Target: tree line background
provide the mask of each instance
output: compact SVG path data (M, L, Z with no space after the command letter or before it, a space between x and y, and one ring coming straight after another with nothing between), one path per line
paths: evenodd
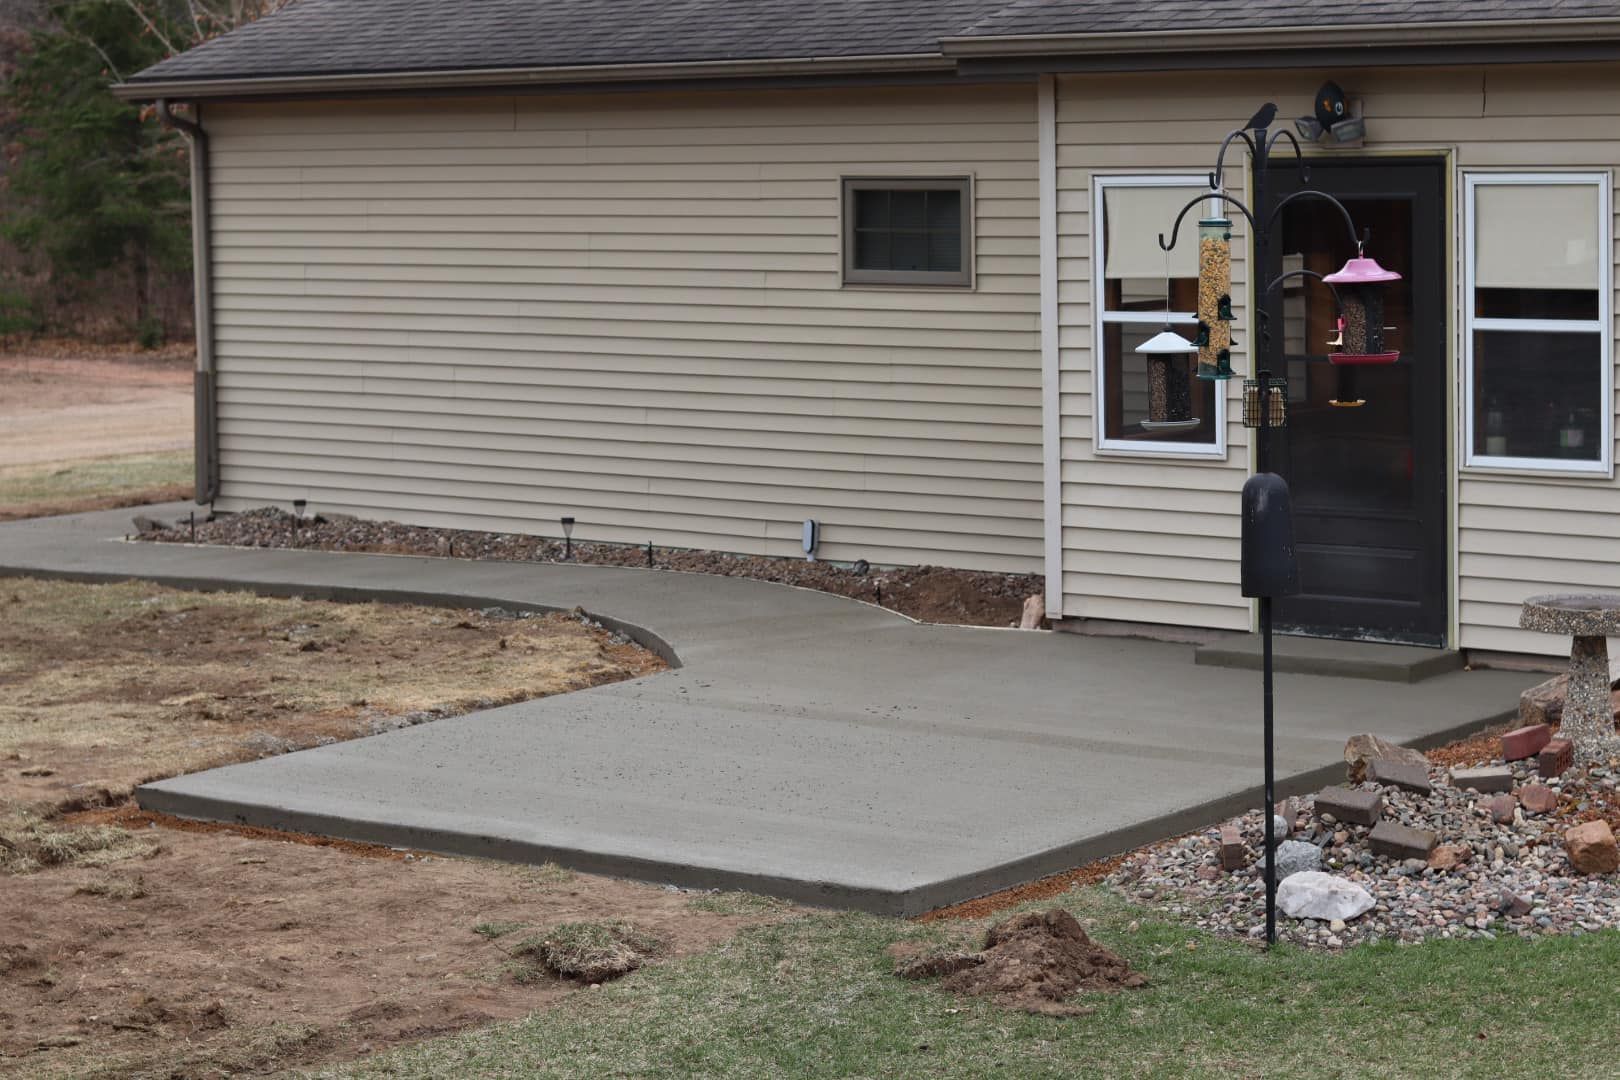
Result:
M191 256L188 149L182 136L162 129L152 108L117 101L108 89L152 64L286 5L291 0L4 0L0 17L0 338L45 333L101 340L136 340L148 348L191 332Z

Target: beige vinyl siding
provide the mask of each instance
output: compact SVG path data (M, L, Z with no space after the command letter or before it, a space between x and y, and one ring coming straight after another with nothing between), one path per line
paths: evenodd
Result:
M801 520L821 519L824 558L1040 571L1042 526L1035 89L1025 86L555 96L210 106L222 508L238 510L301 497L322 508L420 523L555 534L560 515L578 518L576 537L782 555L799 554ZM973 176L976 280L972 290L841 286L839 184L841 176Z
M1237 492L1250 466L1248 442L1238 420L1235 383L1229 386L1229 451L1226 462L1103 458L1093 451L1090 178L1097 173L1208 173L1220 140L1264 101L1276 101L1284 118L1307 112L1314 88L1329 74L1365 106L1369 139L1351 154L1397 150L1446 152L1452 159L1452 294L1461 304L1462 170L1614 170L1620 163L1620 64L1402 70L1183 73L1176 76L1064 76L1058 84L1064 614L1237 629L1250 626L1250 606L1239 594ZM1523 597L1545 591L1620 587L1620 486L1610 477L1571 479L1525 474L1502 476L1462 471L1456 478L1455 573L1452 578L1461 647L1552 654L1567 648L1567 641L1516 629ZM1452 312L1453 377L1462 356L1460 312ZM1234 259L1234 294L1247 294L1246 270ZM1459 430L1461 402L1434 420ZM1241 158L1228 189L1241 188ZM1249 357L1234 357L1239 371L1251 372Z

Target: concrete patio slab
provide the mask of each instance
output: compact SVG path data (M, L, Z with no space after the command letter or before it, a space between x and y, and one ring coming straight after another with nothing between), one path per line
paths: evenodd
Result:
M1399 682L1416 682L1465 667L1461 651L1407 645L1278 635L1274 638L1273 661L1274 671ZM1230 635L1197 647L1194 659L1199 665L1229 667L1258 671L1263 665L1263 640L1258 633Z
M1260 800L1260 681L1251 671L1195 666L1192 646L1113 638L920 625L859 602L758 582L644 570L122 543L131 510L0 525L0 572L104 579L134 577L191 587L242 587L275 593L574 608L605 616L678 659L678 668L648 678L471 714L377 736L146 785L137 796L150 809L452 853L559 862L584 870L697 887L744 888L824 905L908 915L998 889L1212 821ZM1279 793L1303 793L1341 775L1344 738L1361 730L1421 746L1510 715L1535 674L1456 671L1411 685L1295 674L1277 677Z

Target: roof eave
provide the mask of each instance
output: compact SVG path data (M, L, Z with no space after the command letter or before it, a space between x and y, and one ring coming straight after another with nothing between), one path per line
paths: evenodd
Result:
M488 88L492 90L552 85L636 83L701 79L786 76L919 73L954 70L955 61L938 54L885 54L862 56L817 56L781 59L514 68L292 76L134 80L112 86L112 93L122 100L139 101L298 96L339 96L419 90L430 91Z
M942 38L941 53L953 58L1048 56L1141 53L1158 54L1230 50L1254 52L1314 49L1324 51L1421 44L1424 35L1442 35L1446 44L1473 45L1571 41L1620 36L1620 18L1571 18L1532 20L1490 20L1411 23L1357 24L1331 27L1309 26L1206 28L1115 33L971 35Z

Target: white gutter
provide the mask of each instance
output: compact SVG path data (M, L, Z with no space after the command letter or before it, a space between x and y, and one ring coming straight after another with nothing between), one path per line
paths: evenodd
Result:
M784 59L571 66L536 68L465 69L438 71L230 78L188 78L126 82L112 87L113 95L123 100L147 101L166 97L183 101L217 97L324 94L333 95L384 91L539 86L572 83L603 83L691 79L954 71L955 62L937 54L879 54L863 56L818 56Z
M1495 20L1251 27L1146 31L1115 33L979 35L942 38L941 50L948 57L1121 54L1125 53L1258 52L1311 49L1327 52L1368 47L1547 43L1620 37L1620 18L1561 18L1533 20Z

